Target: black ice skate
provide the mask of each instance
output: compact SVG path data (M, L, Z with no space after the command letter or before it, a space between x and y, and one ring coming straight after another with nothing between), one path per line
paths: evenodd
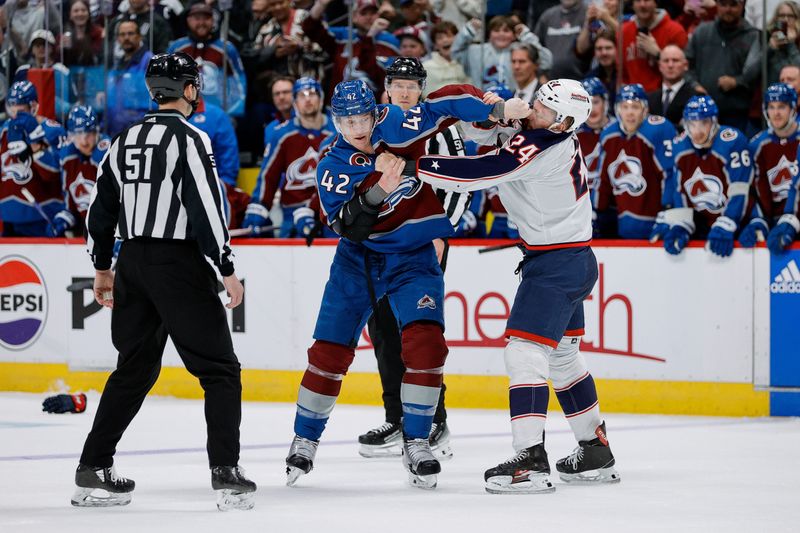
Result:
M615 483L620 481L620 477L615 468L615 460L609 446L605 430L604 422L595 430L596 438L589 441L580 441L578 446L573 453L557 462L556 468L562 481L569 483L582 484Z
M440 460L446 460L452 458L453 454L450 442L450 433L446 422L437 423L433 422L429 442L431 447L431 451L436 458Z
M359 450L359 454L366 458L371 458L397 456L401 455L402 439L402 426L398 423L387 422L376 428L370 430L366 433L359 436L358 440L360 445Z
M287 486L292 486L301 475L308 474L313 468L313 463L319 442L314 441L295 435L290 447L289 453L286 460Z
M238 466L233 467L229 466L216 466L211 468L211 477L212 487L217 493L217 506L220 511L226 511L234 509L245 510L253 509L255 503L254 496L257 487L255 483L245 477L244 470Z
M549 481L550 469L548 459L543 443L522 450L514 457L485 472L485 488L487 492L495 494L530 493L547 493L555 491L555 486Z
M424 489L434 489L437 485L437 476L441 469L440 463L434 456L431 451L430 443L428 439L403 439L402 455L403 463L409 474L409 482L412 486Z
M76 490L72 497L71 502L73 506L84 507L102 507L126 505L130 503L135 485L134 481L118 476L113 466L105 468L95 467L79 464L75 476Z

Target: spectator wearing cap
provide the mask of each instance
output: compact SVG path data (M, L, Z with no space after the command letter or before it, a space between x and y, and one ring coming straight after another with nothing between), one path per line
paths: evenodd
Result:
M24 58L28 56L31 37L34 31L45 27L58 28L60 24L59 16L60 10L57 3L52 0L39 1L27 0L7 0L0 8L0 26L10 29L5 37L9 40L17 58ZM45 2L49 4L47 12L48 24L45 24Z
M399 4L400 8L400 12L404 25L417 28L427 33L430 29L431 25L440 21L439 17L433 12L432 7L427 0L400 0Z
M516 40L534 45L539 53L540 68L547 71L552 65L552 53L541 44L537 36L525 25L518 22L513 18L499 15L492 18L489 23L489 42L481 44L472 44L474 39L482 27L482 21L473 19L462 28L457 35L453 47L453 56L464 64L466 73L470 76L474 85L481 88L500 83L515 91L517 87L512 75L510 56L510 46Z
M158 12L150 13L150 0L130 0L127 11L122 12L110 23L106 36L110 43L114 43L114 59L121 57L124 53L115 41L117 33L116 28L118 24L124 20L135 20L140 30L143 45L154 54L165 52L174 35L169 24ZM152 16L152 28L151 25L151 14Z
M426 32L415 26L406 26L396 31L395 36L400 40L400 56L417 58L422 61L429 53L431 47L429 38Z
M683 27L672 19L664 9L659 9L655 0L633 0L634 17L622 24L622 43L624 56L622 78L624 84L639 83L644 87L645 91L654 91L658 89L661 81L661 76L658 70L657 60L662 48L670 44L674 44L682 48L686 47L687 35Z
M238 51L229 40L224 43L213 35L214 17L213 9L203 2L197 2L189 7L187 15L188 36L172 41L167 49L168 53L184 52L198 63L203 82L202 95L205 101L221 107L229 114L235 116L244 116L247 83L244 67Z
M719 109L719 123L734 127L748 135L756 132L749 126L748 115L756 79L746 76L747 72L758 72L757 68L745 68L750 49L755 46L760 32L743 19L744 0L718 0L717 5L717 17L714 21L701 24L694 32L685 51L689 64L689 77L696 82L714 99Z
M466 74L462 65L452 57L452 48L458 29L454 23L446 20L434 25L431 31L431 39L433 43L433 51L430 58L422 63L427 73L427 79L424 96L448 84L468 84L472 81Z
M56 63L56 39L51 31L40 29L33 32L30 38L28 63L19 66L14 76L14 82L29 80L29 70L50 68L54 70L55 92L55 114L65 117L71 108L70 99L69 69L61 63ZM41 95L44 100L46 95Z
M58 43L63 51L63 63L68 66L90 66L97 65L103 52L103 27L92 22L88 0L72 0L69 7L68 20L64 26L64 31L60 37Z
M385 74L385 70L399 53L399 40L385 29L390 25L389 21L379 16L379 3L375 0L357 0L353 16L353 30L352 58L347 56L348 27L326 27L321 18L331 0L316 0L309 12L309 16L302 21L302 28L308 38L333 55L333 67L329 80L329 90L325 91L325 97L328 102L335 86L345 78L345 69L350 69L348 78L363 79L373 91L379 94L382 90Z
M154 107L145 82L145 74L149 61L153 54L144 44L140 28L135 19L121 21L116 26L116 43L122 52L122 56L116 60L112 69L108 71L107 92L108 115L105 120L109 135L112 137L143 117L146 112ZM104 107L100 105L98 109Z
M575 41L585 21L587 9L582 0L560 0L560 4L545 11L539 19L534 30L541 43L553 53L553 64L549 74L553 79L564 78L580 79L588 66L584 64L575 53Z

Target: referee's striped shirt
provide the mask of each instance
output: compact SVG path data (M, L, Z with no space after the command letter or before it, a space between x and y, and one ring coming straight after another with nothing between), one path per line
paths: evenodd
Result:
M466 155L463 140L458 130L455 125L451 125L446 129L438 133L427 141L426 149L426 153L430 155L439 155L462 156ZM439 189L435 189L437 196L442 203L445 212L452 226L457 229L464 212L469 206L472 195L471 193L461 193Z
M223 276L233 275L234 267L231 258L230 240L224 211L222 186L218 177L209 136L190 124L179 111L161 110L149 114L116 137L100 164L86 219L88 232L87 247L97 270L110 269L112 259L115 228L120 239L151 238L197 241L202 252L213 261Z

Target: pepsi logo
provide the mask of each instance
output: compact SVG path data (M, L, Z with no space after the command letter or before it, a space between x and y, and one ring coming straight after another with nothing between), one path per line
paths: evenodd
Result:
M48 301L44 278L34 264L21 256L6 256L0 260L0 346L12 350L22 350L35 343L43 330L46 322Z

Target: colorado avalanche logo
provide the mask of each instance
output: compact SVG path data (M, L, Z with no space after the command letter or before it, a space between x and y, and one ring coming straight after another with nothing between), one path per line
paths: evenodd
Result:
M379 216L382 217L387 215L393 211L397 205L405 199L410 199L417 195L422 188L422 183L418 178L405 176L403 179L395 190L388 196L384 202L381 212Z
M47 294L43 277L36 267L25 258L18 256L8 256L0 260L0 346L10 350L22 350L33 344L38 338L44 328L47 314Z
M367 167L371 165L371 162L368 156L360 152L356 152L350 156L349 164L355 166L362 166Z
M78 176L68 187L70 196L80 212L87 212L90 202L92 191L95 185L94 181L85 178L82 172L79 172Z
M724 209L726 202L726 197L724 193L724 186L720 179L715 176L703 173L698 167L691 178L684 183L683 187L694 206L699 209L703 209L713 213L721 213Z
M798 173L799 167L797 162L788 160L784 154L777 165L767 171L767 175L770 188L772 192L772 198L774 202L779 202L787 198L793 176Z
M629 156L622 150L615 161L609 165L609 176L613 189L614 195L628 194L632 196L641 196L647 187L647 183L643 176L641 161L637 157Z
M315 187L316 183L317 152L310 146L304 155L291 163L288 167L286 173L286 183L285 188L288 190L298 190Z
M19 158L9 152L5 152L2 156L2 181L12 181L18 185L24 185L31 181L33 174L30 163L30 159L24 162L20 161Z

